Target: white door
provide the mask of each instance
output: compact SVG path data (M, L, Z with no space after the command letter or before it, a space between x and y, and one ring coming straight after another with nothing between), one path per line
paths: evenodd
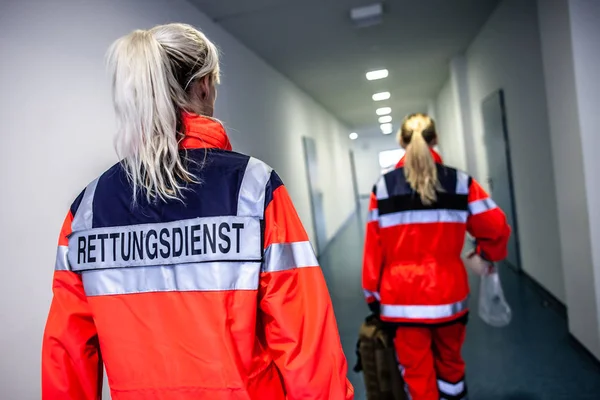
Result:
M484 140L487 154L488 172L488 181L491 191L492 198L505 213L513 231L509 241L507 261L513 268L521 269L517 228L517 224L513 190L512 174L504 98L503 90L499 90L486 98L482 103L482 113L484 128Z

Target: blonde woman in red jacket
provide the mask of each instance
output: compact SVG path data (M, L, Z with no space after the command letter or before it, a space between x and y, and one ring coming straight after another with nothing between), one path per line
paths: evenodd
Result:
M101 398L103 365L106 370L113 400L352 400L354 391L346 378L346 364L327 287L313 250L285 186L275 171L261 161L233 151L222 123L212 118L219 75L218 49L199 31L189 25L171 24L133 32L116 41L109 52L114 104L118 122L117 144L122 160L89 184L69 209L60 235L53 284L54 295L43 340L42 365L42 399L47 400L96 400Z

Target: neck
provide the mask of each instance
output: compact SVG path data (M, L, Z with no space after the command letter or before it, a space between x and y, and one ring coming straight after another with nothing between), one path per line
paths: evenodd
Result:
M191 113L194 114L201 116L209 117L213 117L214 113L214 104L209 104L209 102L197 100L198 101L194 101L190 108Z

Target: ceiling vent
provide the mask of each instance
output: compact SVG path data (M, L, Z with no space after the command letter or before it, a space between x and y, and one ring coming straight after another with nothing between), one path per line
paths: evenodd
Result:
M371 5L360 7L352 8L350 11L350 16L355 26L359 28L363 28L372 26L377 25L381 23L383 19L383 3L376 3Z

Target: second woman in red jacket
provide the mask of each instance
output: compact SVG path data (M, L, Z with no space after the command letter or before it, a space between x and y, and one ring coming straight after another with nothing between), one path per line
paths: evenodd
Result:
M404 120L398 136L400 145L406 149L406 155L399 163L396 169L382 176L374 187L370 202L363 269L363 287L369 307L378 313L383 321L397 325L395 347L410 397L414 400L465 399L467 392L465 381L465 365L461 355L461 348L465 337L466 319L468 311L469 288L467 276L461 257L466 231L477 239L477 251L485 260L498 261L505 258L510 230L504 214L475 180L465 173L443 165L441 158L432 148L438 141L434 121L425 114L412 114Z

